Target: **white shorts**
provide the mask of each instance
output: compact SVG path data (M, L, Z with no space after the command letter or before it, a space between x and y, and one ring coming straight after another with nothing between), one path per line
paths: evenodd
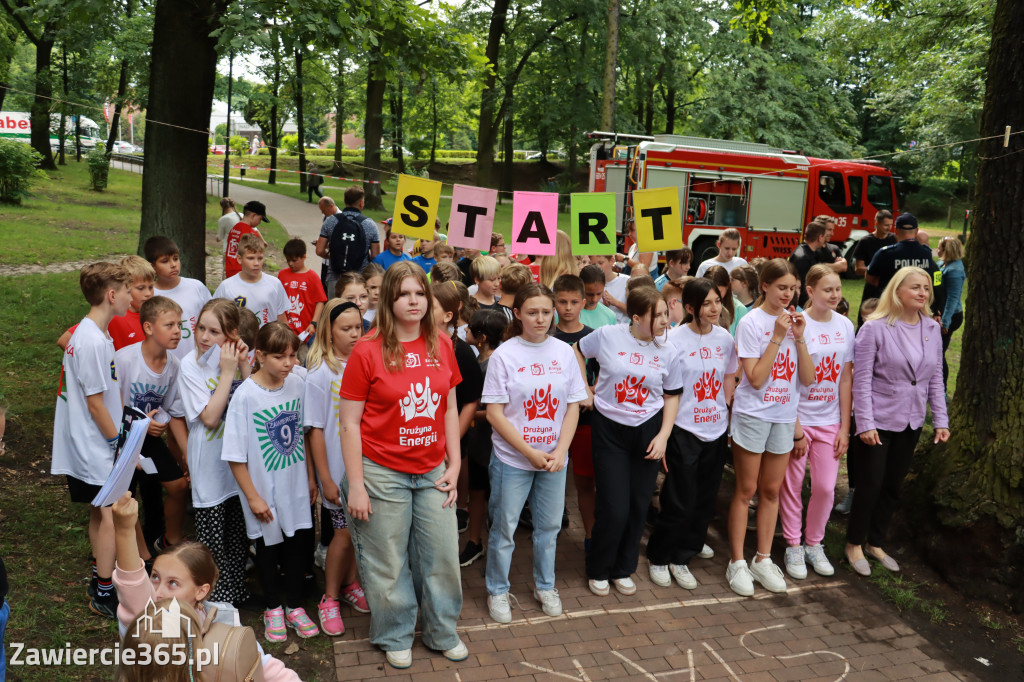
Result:
M793 440L795 432L795 422L789 423L775 423L765 422L757 418L742 414L733 413L731 421L730 434L734 444L752 453L759 453L786 454L793 450Z

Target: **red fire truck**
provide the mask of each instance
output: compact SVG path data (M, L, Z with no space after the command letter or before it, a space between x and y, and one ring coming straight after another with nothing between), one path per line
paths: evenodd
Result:
M824 214L836 218L834 240L848 260L855 241L873 230L875 212L885 208L898 215L898 179L884 166L867 161L818 159L763 144L717 140L673 135L641 136L596 132L587 136L598 141L592 144L589 189L593 192L617 192L617 216L631 216L632 189L677 187L683 215L683 241L694 251L696 264L717 254L715 243L722 229L737 228L742 238L741 257L787 257L800 244L803 227L816 216Z

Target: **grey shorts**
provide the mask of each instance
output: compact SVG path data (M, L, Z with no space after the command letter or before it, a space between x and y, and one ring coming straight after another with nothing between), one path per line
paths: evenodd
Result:
M784 454L793 451L793 439L795 432L795 423L770 423L744 414L732 413L730 433L733 443L746 450L753 453L761 453Z

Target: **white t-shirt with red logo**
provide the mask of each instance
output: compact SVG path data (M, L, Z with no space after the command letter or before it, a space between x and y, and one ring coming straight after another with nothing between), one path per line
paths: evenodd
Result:
M713 441L725 433L729 421L724 388L727 375L730 382L738 367L738 359L733 338L726 329L714 324L709 333L700 335L692 331L688 325L681 325L669 331L668 339L678 351L683 388L675 424L705 442Z
M840 423L839 380L846 362L852 363L854 358L854 342L855 334L852 322L844 316L834 312L828 322L818 322L805 315L807 326L804 334L815 369L815 382L810 386L801 386L798 415L802 425L817 426L832 426Z
M426 343L422 336L413 341L402 344L406 355L404 367L395 373L387 371L384 364L382 340L376 332L357 341L344 372L340 398L365 402L360 431L363 455L380 465L399 472L417 475L429 472L439 465L445 458L445 416L449 391L461 382L451 340L444 333L438 336L438 359L428 357Z
M586 399L586 387L573 350L568 344L549 336L543 343L526 342L522 337L514 337L497 348L489 358L481 403L504 404L503 414L521 434L528 445L549 454L557 444L568 405ZM513 446L500 436L496 430L491 430L495 455L504 463L518 469L535 470L534 466Z
M600 327L579 341L577 345L584 357L597 359L601 369L595 389L595 408L608 419L627 426L639 426L654 416L664 406L664 393L678 393L683 385L678 365L678 353L672 344L659 341L640 342L631 335L628 324Z
M768 378L760 390L754 388L744 372L734 394L733 411L771 423L792 423L796 421L799 395L798 352L792 329L789 329L779 348L774 365ZM736 339L739 360L747 358L761 358L768 347L773 334L776 318L758 307L753 309L741 319L737 327Z
M168 352L181 360L195 350L194 332L202 308L211 298L210 292L206 285L196 279L181 277L177 286L172 289L155 289L155 295L168 297L173 300L182 308L181 339L177 348Z
M261 327L266 324L277 320L279 315L285 314L289 309L288 299L284 288L280 280L276 277L261 273L260 279L255 282L247 282L242 279L240 274L223 280L214 293L214 298L224 298L232 301L240 308L247 308L257 316Z

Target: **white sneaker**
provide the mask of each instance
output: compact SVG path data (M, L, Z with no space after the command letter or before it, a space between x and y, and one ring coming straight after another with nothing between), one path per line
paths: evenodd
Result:
M803 580L808 576L803 546L798 545L796 546L787 546L785 554L785 561L786 573L794 579Z
M819 544L812 546L805 546L804 548L807 561L811 564L816 573L823 576L832 576L835 572L825 553L823 545Z
M325 566L328 547L321 544L318 544L314 554L314 565L322 570L325 570Z
M449 660L455 662L465 661L469 656L469 652L467 647L461 639L460 639L457 645L443 652L444 657Z
M490 616L498 623L510 623L512 619L511 612L511 607L509 602L508 593L494 596L488 596L487 602Z
M680 587L689 590L693 590L698 586L698 582L686 565L680 565L670 564L669 569L673 578Z
M731 589L738 595L748 597L754 595L754 588L752 575L745 560L741 560L730 562L727 567L726 577Z
M650 564L649 568L651 581L655 584L662 587L667 587L671 585L672 579L667 565L658 565Z
M612 581L617 591L626 596L630 596L636 593L637 589L635 584L629 576L624 578L616 579Z
M786 593L788 588L781 569L769 558L761 561L754 561L750 566L750 572L753 578L766 589L771 592L778 593Z
M541 603L543 612L548 616L555 617L562 615L562 606L557 589L545 590L534 589L534 597Z
M396 669L405 669L411 667L412 663L412 649L407 649L403 650L386 651L386 659L389 664Z
M713 558L715 554L713 549L708 545L704 543L702 550L697 556L703 559L709 559Z
M600 580L590 579L588 582L589 589L597 596L605 596L609 595L609 582L606 580Z

